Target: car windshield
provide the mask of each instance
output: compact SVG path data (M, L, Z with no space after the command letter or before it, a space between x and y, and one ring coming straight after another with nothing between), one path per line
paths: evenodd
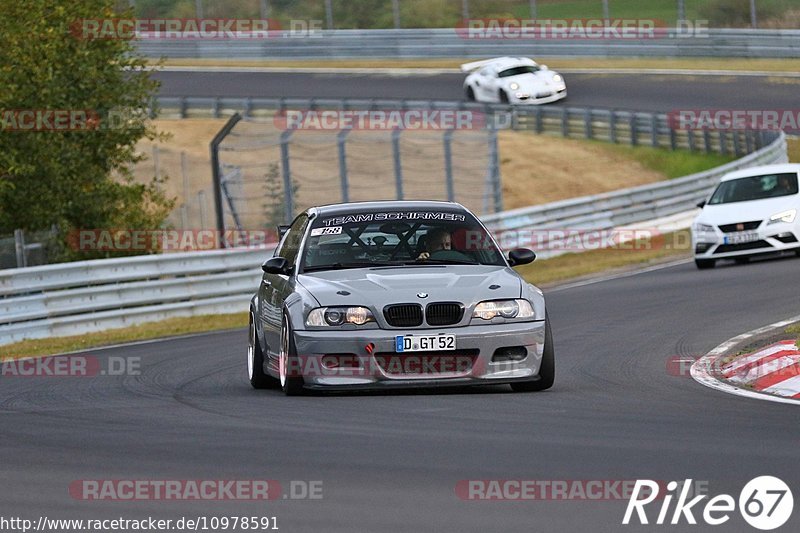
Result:
M798 181L796 173L781 173L742 178L721 182L707 203L711 205L750 201L798 194Z
M534 73L540 70L538 66L519 66L504 70L498 73L498 77L501 78L509 77L529 73Z
M473 216L466 212L444 211L397 211L393 212L363 212L317 217L311 226L305 247L301 269L306 272L351 268L408 265L443 264L489 265L506 266L505 260L489 235Z

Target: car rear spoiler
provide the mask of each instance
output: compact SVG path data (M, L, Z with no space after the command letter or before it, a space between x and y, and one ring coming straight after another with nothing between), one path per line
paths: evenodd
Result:
M462 72L468 72L476 70L482 67L495 61L495 59L488 59L486 60L477 61L463 64L459 67Z

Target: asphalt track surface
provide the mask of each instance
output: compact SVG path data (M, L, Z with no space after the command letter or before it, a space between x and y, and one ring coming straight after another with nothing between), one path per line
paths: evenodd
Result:
M668 112L683 109L797 109L800 79L765 76L702 76L646 74L566 74L569 99L552 105L610 108L626 110ZM464 77L460 74L439 74L407 76L339 74L254 72L159 72L154 76L163 83L159 94L166 96L196 96L326 98L367 98L457 100L463 99L462 86Z
M733 335L797 314L800 291L797 276L800 260L792 257L699 271L689 264L546 293L555 339L558 375L553 390L519 395L506 387L382 394L341 394L288 398L274 390L251 390L245 376L246 331L225 332L92 352L97 358L141 358L141 375L70 378L3 377L0 386L0 480L4 489L0 516L76 518L154 517L174 520L184 516L278 516L280 531L652 531L753 531L736 512L725 526L621 526L626 501L463 501L455 495L457 481L471 479L599 480L707 480L711 494L728 493L736 498L747 480L762 475L777 475L798 492L800 431L794 406L756 401L714 391L666 371L670 356L702 354ZM275 479L286 493L291 480L322 480L323 499L267 502L81 501L70 497L67 486L76 479ZM798 511L780 531L798 531ZM654 521L659 508L653 506L648 515Z
M276 516L281 532L420 531L754 531L735 511L725 526L621 526L627 501L462 501L454 489L461 479L585 480L707 480L710 494L738 494L747 481L759 475L777 475L791 486L800 500L799 431L795 407L723 394L666 371L672 356L700 355L732 336L797 314L799 258L782 258L700 272L689 263L588 285L546 292L555 337L557 372L555 388L542 393L516 394L506 387L381 394L341 394L288 398L276 391L251 390L245 376L246 331L216 333L90 352L104 368L113 357L141 363L140 375L80 377L0 377L0 518L177 518L205 516ZM764 78L690 79L655 76L574 76L570 76L570 104L664 111L679 107L793 108L797 85L773 83ZM456 99L460 96L460 75L409 78L272 74L162 74L162 94L252 96L366 96ZM322 499L261 501L84 501L70 497L69 484L80 479L270 479L280 481L286 495L291 481L323 481ZM798 531L799 511L778 531ZM660 502L647 508L653 522Z

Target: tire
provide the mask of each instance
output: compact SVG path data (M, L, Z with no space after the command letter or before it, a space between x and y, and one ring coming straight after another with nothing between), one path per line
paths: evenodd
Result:
M546 314L545 335L545 340L543 354L539 372L539 379L534 381L515 382L510 385L514 392L533 392L545 390L550 388L554 385L555 371L555 364L553 340L549 319Z
M702 270L714 268L716 264L716 260L712 259L695 259L695 263L697 268Z
M507 93L503 90L501 89L499 93L499 99L501 103L505 104L509 104L509 99Z
M279 367L280 383L283 392L288 396L302 395L304 382L302 376L292 376L290 369L297 366L295 363L297 357L294 339L290 321L284 311L281 330L281 343Z
M746 257L739 257L735 258L735 262L736 264L741 265L748 264L750 260L750 258L745 256Z
M256 389L276 388L278 384L277 380L268 374L264 372L264 359L260 344L256 338L255 323L252 311L250 315L248 337L247 368L248 372L248 376L251 386Z
M473 102L476 100L473 88L471 86L467 86L465 93L466 93L466 99L471 102Z

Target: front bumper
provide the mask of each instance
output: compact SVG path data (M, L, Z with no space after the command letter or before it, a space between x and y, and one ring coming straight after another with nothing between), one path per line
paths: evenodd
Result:
M523 97L518 97L516 93L512 93L509 97L511 104L518 105L535 105L551 103L561 100L567 97L567 91L565 87L563 90L555 92L548 96L538 97L536 94L522 93Z
M716 226L713 232L698 232L693 229L692 234L692 246L695 258L703 260L732 258L794 250L800 249L800 230L794 223L781 223L769 225L763 224L759 227L746 233L753 234L752 240L745 242L731 242L733 234L723 232Z
M306 388L331 390L338 389L369 389L499 384L537 379L544 348L545 321L483 325L452 328L396 330L306 331L294 331L297 356L289 368L293 375L302 375ZM456 336L456 349L452 351L395 353L395 340L397 335L433 335L450 334ZM508 351L514 352L516 360L494 361ZM344 365L338 367L327 364L331 361L347 361Z

